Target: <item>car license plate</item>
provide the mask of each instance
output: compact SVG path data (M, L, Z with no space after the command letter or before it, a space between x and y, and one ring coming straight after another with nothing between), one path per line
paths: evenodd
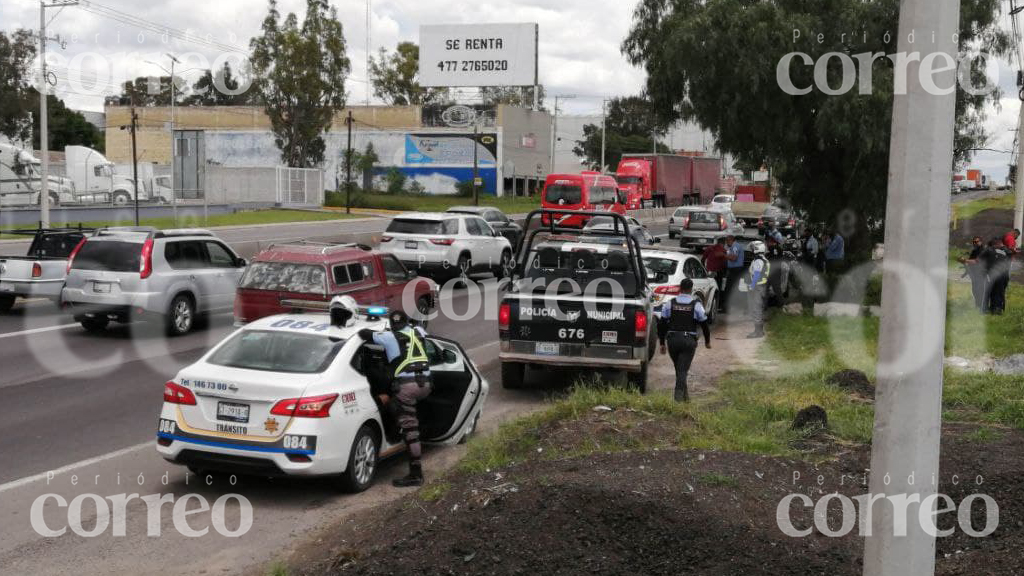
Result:
M557 355L559 352L559 343L550 343L538 342L535 346L535 350L537 354L548 355Z
M602 331L602 343L609 344L614 344L618 342L618 331Z
M109 293L111 290L111 284L103 282L93 282L93 291L96 293Z
M219 420L223 420L240 423L248 423L249 419L249 406L244 404L239 404L227 402L218 402L217 417Z
M418 241L406 241L405 244L405 248L408 249L417 249L418 245Z
M706 244L708 241L708 239L702 238L697 241L702 244Z

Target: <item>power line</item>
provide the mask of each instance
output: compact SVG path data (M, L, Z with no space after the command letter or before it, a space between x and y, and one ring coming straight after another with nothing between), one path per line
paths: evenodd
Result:
M82 0L79 7L93 14L107 18L132 26L166 35L172 38L195 44L203 45L231 52L248 52L240 47L230 44L214 40L207 40L194 34L145 19L90 0Z

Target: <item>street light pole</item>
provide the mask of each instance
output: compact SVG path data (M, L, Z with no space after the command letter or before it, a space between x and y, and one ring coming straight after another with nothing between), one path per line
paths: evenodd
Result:
M47 229L50 225L49 204L49 156L48 127L46 61L46 30L45 13L46 3L40 2L40 26L39 47L41 71L39 87L40 97L40 123L41 171L39 200L40 204L40 226Z
M606 151L606 133L607 111L607 104L608 100L604 99L602 102L602 110L601 133L602 137L601 142L601 159L599 171L603 172L605 171L605 167L606 161L605 157Z
M929 45L928 51L904 70L906 90L894 96L891 137L883 273L882 309L878 349L876 403L870 469L869 493L873 496L869 501L870 535L865 538L863 576L931 576L935 570L935 532L926 530L922 523L935 510L941 433L943 373L948 271L949 184L952 173L955 105L955 90L937 94L935 87L956 86L955 66L922 68L922 64L940 55L939 61L956 62L957 44L947 41ZM908 54L923 50L913 43L913 31L954 39L959 29L959 0L901 0L897 53ZM906 526L906 535L896 535L896 527ZM888 499L903 496L902 505Z
M175 152L175 140L174 136L175 124L175 79L174 72L175 64L179 62L176 57L169 53L165 54L170 58L171 62L170 76L171 80L170 122L171 162L171 173L170 178L172 213L175 224L177 226L177 213L175 183L175 164L174 160Z
M478 126L478 122L475 118L473 124L474 129L473 134L473 192L474 206L479 206L478 178L478 132L479 134Z

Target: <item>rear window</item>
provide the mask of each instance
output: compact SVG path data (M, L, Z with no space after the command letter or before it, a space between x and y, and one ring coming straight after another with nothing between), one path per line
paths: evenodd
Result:
M556 183L548 186L545 191L545 199L548 203L557 204L577 204L581 202L582 198L582 189L580 185L566 184L560 184Z
M690 224L719 224L720 220L723 216L719 213L715 212L694 212L690 214Z
M608 249L606 253L600 253L594 249L582 246L564 250L559 244L535 247L527 261L525 277L536 281L520 286L522 290L534 293L548 293L549 286L553 284L557 286L557 294L579 293L586 294L590 285L594 294L600 296L611 296L617 294L632 295L636 294L639 284L631 265L628 251Z
M667 258L651 257L642 258L647 269L660 276L670 277L675 274L678 267L678 262L675 260Z
M44 234L37 236L30 248L29 254L33 256L46 257L53 257L64 258L68 257L84 236L81 232L68 233Z
M356 263L335 265L333 269L334 283L339 286L350 284L360 283L371 276L371 268L369 262L360 262Z
M216 351L207 361L211 364L228 367L274 372L306 374L320 373L326 370L343 345L345 341L334 342L325 336L288 332L244 330L231 338Z
M326 273L323 266L316 265L275 262L253 262L248 267L240 283L240 288L313 294L326 295Z
M453 235L458 234L458 223L457 219L435 220L411 219L393 219L389 225L386 231L392 233L436 235L440 235L444 234Z
M72 265L72 269L120 272L139 272L142 247L141 243L118 241L91 241L87 240L77 254Z
M614 204L617 199L617 191L615 187L605 186L594 186L589 189L589 199L591 204Z

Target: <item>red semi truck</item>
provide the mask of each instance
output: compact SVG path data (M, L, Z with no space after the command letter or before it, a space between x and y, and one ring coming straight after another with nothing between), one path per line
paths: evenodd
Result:
M645 207L659 207L709 203L718 188L721 175L721 159L712 157L686 156L667 154L624 154L615 173L619 188L627 195L627 208L634 209Z

